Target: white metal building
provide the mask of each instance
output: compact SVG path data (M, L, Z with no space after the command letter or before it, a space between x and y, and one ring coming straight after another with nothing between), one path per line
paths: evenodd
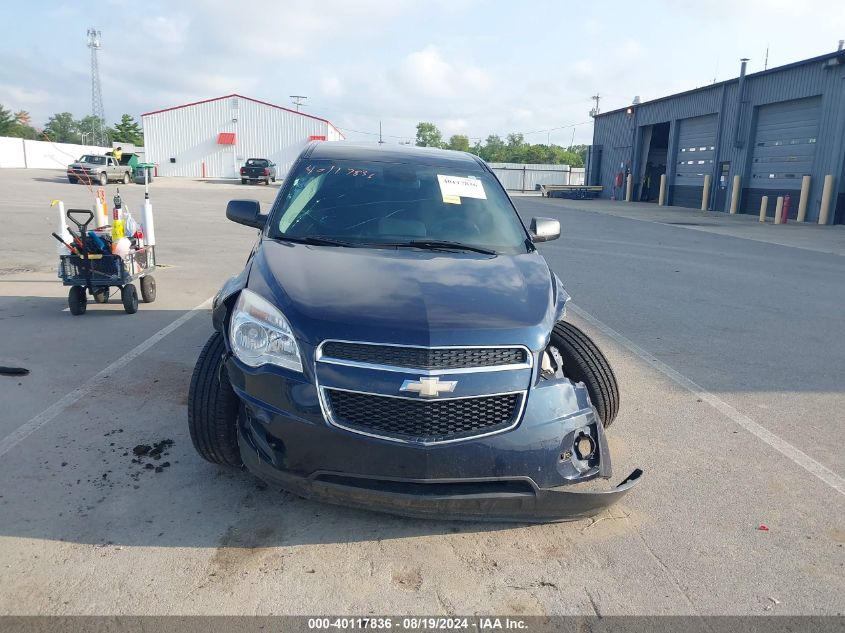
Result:
M252 157L267 158L276 163L280 176L285 173L305 143L311 140L342 140L344 135L327 120L240 95L232 94L224 96L142 114L145 141L146 161L156 163L158 176L171 176L221 178L236 178L245 160Z

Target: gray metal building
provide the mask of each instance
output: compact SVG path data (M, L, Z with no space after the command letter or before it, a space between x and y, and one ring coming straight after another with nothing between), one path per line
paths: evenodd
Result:
M770 196L769 215L774 213L774 197L790 195L792 200L790 217L795 219L804 176L810 176L806 209L806 221L818 222L822 204L825 176L833 176L827 222L845 223L845 50L747 75L744 61L738 78L597 115L595 119L593 144L588 154L587 183L604 186L602 197L624 199L627 173L633 176L633 200L657 201L661 174L667 174L667 204L700 209L706 173L710 175L709 210L729 211L735 175L740 177L739 213L759 214L762 196Z

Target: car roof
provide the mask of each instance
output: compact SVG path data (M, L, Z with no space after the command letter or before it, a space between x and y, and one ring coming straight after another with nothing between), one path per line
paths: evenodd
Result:
M304 158L336 160L355 160L415 164L434 166L460 167L465 169L484 170L482 161L471 153L416 146L337 141L315 141L303 153Z

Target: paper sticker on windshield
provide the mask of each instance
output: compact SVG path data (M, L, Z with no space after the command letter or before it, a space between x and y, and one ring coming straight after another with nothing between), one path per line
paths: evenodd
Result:
M466 198L486 199L486 195L481 180L476 178L445 175L437 175L441 192L444 202L450 203L454 203L455 199Z

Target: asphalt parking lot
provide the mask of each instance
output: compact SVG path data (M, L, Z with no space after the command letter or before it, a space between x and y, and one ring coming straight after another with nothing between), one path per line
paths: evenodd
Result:
M0 376L0 609L2 614L699 614L842 614L845 610L845 276L845 231L829 230L820 249L807 239L814 227L790 227L794 241L766 229L751 236L751 224L641 205L642 217L627 217L605 204L515 197L520 213L560 218L564 236L540 248L574 299L569 318L593 336L611 360L620 381L623 407L610 432L616 482L637 466L645 469L644 481L619 504L593 519L545 526L410 520L305 501L263 485L246 472L224 470L201 461L191 446L186 423L187 388L194 362L211 329L208 301L227 277L241 270L256 233L224 219L225 203L236 196L272 201L277 187L160 179L151 186L158 244L157 300L129 317L116 300L72 318L56 270L53 198L63 199L67 207L90 207L89 191L66 183L62 172L0 169L0 364L29 368L27 377ZM141 210L143 186L119 187L131 211ZM161 459L135 458L133 446L161 442Z

